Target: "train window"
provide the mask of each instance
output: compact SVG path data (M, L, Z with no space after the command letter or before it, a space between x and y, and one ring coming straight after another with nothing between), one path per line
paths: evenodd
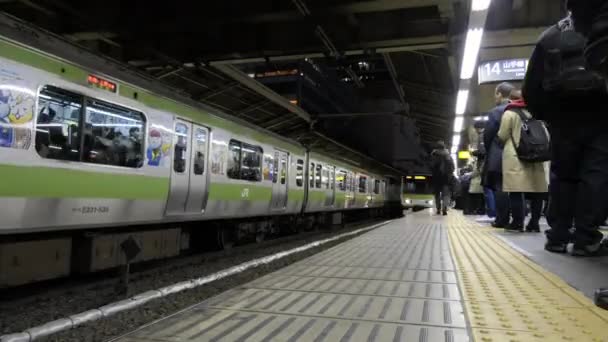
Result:
M93 163L137 168L143 166L143 132L145 128L145 119L142 113L94 99L87 99L84 124L83 161Z
M367 178L363 176L360 176L359 179L359 193L366 193L367 191Z
M273 181L274 169L274 159L272 155L266 154L264 156L264 163L263 174L264 180L271 181Z
M241 151L242 152L241 161L242 159L241 170L241 179L245 180L254 181L262 181L261 165L263 153L262 148L243 143Z
M380 192L380 180L377 180L377 178L374 182L374 192L375 194L379 194Z
M310 163L309 176L309 188L314 188L315 182L315 177L314 173L315 169L315 165L314 163Z
M277 183L278 179L278 174L279 156L279 152L275 152L274 158L273 161L273 183Z
M329 189L329 171L328 167L323 167L322 169L321 186L322 188Z
M195 156L194 155L193 171L195 175L201 175L204 173L205 165L205 158L206 148L207 134L206 130L197 127L195 134L195 141L196 145L194 147L193 145Z
M188 147L188 138L189 132L187 124L177 122L175 126L175 130L176 140L174 148L173 164L173 168L176 173L184 173L186 170L186 159Z
M228 147L229 151L228 163L227 174L229 178L238 179L240 178L241 154L241 143L233 140L231 140Z
M342 170L338 171L338 172L336 176L336 180L338 184L338 189L341 191L346 191L347 187L347 181L348 181L346 172Z
M336 173L335 168L333 165L330 170L330 180L329 178L330 185L330 189L333 190L335 189L336 177Z
M302 187L303 186L304 170L304 162L302 159L298 159L296 165L296 184L298 187Z
M81 141L80 136L80 121L83 98L82 96L51 86L46 86L40 91L38 104L39 112L36 128L36 139L35 146L39 155L45 158L76 161L80 160Z
M386 181L384 180L383 179L381 189L381 193L384 194L386 193Z
M281 158L281 170L280 174L281 180L281 184L286 184L287 165L287 156L284 154Z
M317 165L316 168L315 174L316 178L315 182L316 188L321 188L322 186L322 165Z

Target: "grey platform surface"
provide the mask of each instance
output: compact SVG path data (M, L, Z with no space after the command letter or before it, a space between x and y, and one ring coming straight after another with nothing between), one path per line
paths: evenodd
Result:
M440 223L435 223L427 216L414 215L393 222L285 268L203 302L192 308L142 328L124 337L120 341L151 341L164 342L187 341L439 341L453 342L469 340L460 294L449 249L447 233Z

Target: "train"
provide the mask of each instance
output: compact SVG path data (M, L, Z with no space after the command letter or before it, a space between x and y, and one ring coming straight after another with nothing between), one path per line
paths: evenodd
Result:
M104 74L8 38L0 37L0 252L0 289L85 272L94 272L120 266L128 261L123 249L125 240L135 240L140 251L131 263L172 257L210 240L223 248L247 234L258 240L280 229L296 230L322 223L342 224L346 215L380 216L401 211L401 176L388 174L309 149L297 142L219 115L215 109L190 105L121 80L121 76Z
M403 184L402 201L404 208L416 211L435 207L435 200L432 185L432 175L420 174L418 175L408 175L403 178Z

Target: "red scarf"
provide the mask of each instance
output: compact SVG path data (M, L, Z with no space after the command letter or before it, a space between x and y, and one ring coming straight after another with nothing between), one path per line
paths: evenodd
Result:
M509 110L513 108L526 108L527 106L527 105L523 99L519 99L521 100L515 100L511 101L505 109L505 110Z

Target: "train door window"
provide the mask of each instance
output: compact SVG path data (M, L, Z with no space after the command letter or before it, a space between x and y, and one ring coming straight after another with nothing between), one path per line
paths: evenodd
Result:
M273 183L277 183L278 179L278 174L279 156L280 156L279 152L275 152L273 162L273 167L272 165L273 171Z
M314 175L315 169L315 165L314 163L310 163L309 172L309 188L314 188L315 184L315 173Z
M296 163L296 184L298 187L302 187L303 186L304 170L304 162L302 159L298 159Z
M229 178L236 179L240 179L241 155L241 143L235 140L231 140L228 147L229 151L228 163L227 174Z
M367 191L367 178L363 176L360 176L359 179L359 193L366 193Z
M280 172L281 184L286 184L287 166L287 155L285 154L283 154L281 158L281 170Z
M380 180L377 180L377 178L374 182L374 192L375 194L379 194L380 192Z
M333 165L330 170L330 177L329 182L330 180L330 189L333 190L335 189L336 177L336 173L335 168Z
M387 181L383 180L381 186L381 193L384 194L386 193L386 182Z
M175 126L175 130L176 140L174 150L173 168L176 173L184 173L186 169L186 159L188 147L188 138L189 134L187 125L178 122Z
M274 177L273 178L274 172L274 160L273 156L268 154L264 154L264 163L263 174L264 180L273 181Z
M262 148L243 143L241 151L242 155L241 158L242 162L241 167L241 179L251 181L261 181L262 177L261 169L261 165L263 153Z
M320 164L316 166L316 170L315 177L316 175L315 187L317 188L321 188L322 186L322 164L321 166Z
M40 91L38 104L39 114L37 119L35 148L41 157L45 158L76 161L80 160L80 122L83 97L79 95L51 86L46 86Z
M206 146L207 135L205 129L197 128L195 135L195 140L196 144L193 148L195 149L195 155L193 169L195 175L201 175L204 173L205 165L205 158Z
M338 184L338 189L341 191L346 191L347 183L347 174L345 171L341 170L337 172L336 180Z
M136 168L142 166L143 160L143 154L142 147L144 143L142 134L145 126L145 120L142 113L94 99L87 99L84 131L83 156L83 161L88 162L108 165L132 167ZM187 133L188 127L182 124L185 129L186 137L180 140L184 144L182 148L186 149L188 137ZM181 168L181 172L185 171L185 156L182 151L183 161L177 166Z
M329 189L329 168L325 166L325 167L322 168L322 175L321 186L322 188Z

